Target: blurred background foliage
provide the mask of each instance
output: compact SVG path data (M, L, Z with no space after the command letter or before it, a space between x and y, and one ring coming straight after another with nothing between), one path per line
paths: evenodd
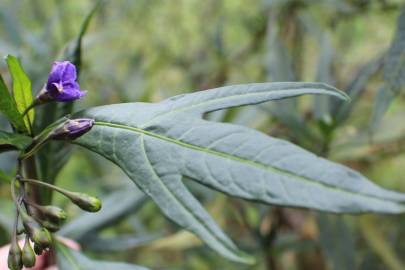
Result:
M253 107L234 109L206 116L215 120L232 122L253 127L273 136L289 140L311 151L352 167L382 186L404 192L403 168L405 161L405 99L399 94L380 123L370 136L370 123L377 92L382 84L383 58L394 38L402 1L388 0L253 0L249 1L235 0L183 0L173 1L151 0L104 1L93 17L82 43L81 87L88 90L88 96L76 104L75 110L105 104L125 102L156 102L173 95L230 84L272 81L324 81L352 94L353 102L349 105L321 97L305 97ZM63 168L47 175L54 177L60 186L100 195L104 200L104 210L97 214L83 214L57 195L52 199L59 205L68 207L71 218L59 234L78 240L89 257L132 262L155 269L273 269L278 270L303 269L405 269L405 217L369 215L353 216L337 216L305 210L271 207L227 197L195 184L189 186L216 220L240 247L257 258L257 265L247 266L228 262L207 248L197 239L166 220L153 203L145 198L118 168L96 155L75 146L71 158ZM54 60L63 60L63 51L74 43L83 21L97 1L87 0L1 0L0 5L0 55L17 54L33 82L34 91L40 91ZM0 245L8 242L12 209L8 186L0 182ZM13 170L12 154L1 154L0 169L11 174ZM0 72L8 81L6 66L2 61ZM0 125L6 129L6 121L0 118Z

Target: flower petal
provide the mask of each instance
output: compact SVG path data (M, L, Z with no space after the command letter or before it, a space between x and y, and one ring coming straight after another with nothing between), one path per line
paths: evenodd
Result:
M68 81L73 80L74 82L77 78L76 68L73 64L68 61L64 61L63 63L62 61L63 70L61 76L62 81Z

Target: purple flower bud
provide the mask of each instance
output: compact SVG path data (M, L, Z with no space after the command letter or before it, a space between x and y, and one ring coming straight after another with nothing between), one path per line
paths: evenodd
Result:
M44 102L54 100L63 102L67 102L75 100L80 98L86 94L86 92L81 91L77 79L76 67L68 61L58 62L57 60L53 65L46 84L44 88L38 95L36 99L40 102Z
M73 140L81 136L89 131L92 127L94 123L93 119L82 118L80 119L76 119L68 120L60 127L53 131L52 135L50 137L51 139L58 140Z

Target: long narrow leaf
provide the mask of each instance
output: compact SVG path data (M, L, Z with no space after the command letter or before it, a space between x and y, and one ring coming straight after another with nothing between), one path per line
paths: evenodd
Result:
M22 117L20 113L17 108L17 106L14 100L10 94L0 74L0 112L1 112L5 115L8 120L18 131L22 131L23 132L27 130Z
M23 69L19 60L15 56L9 55L6 58L7 63L13 82L13 94L17 107L17 108L20 113L24 113L27 108L31 105L33 101L31 85L31 81L30 80ZM34 119L34 111L35 110L31 109L24 118L25 125L28 130L32 132L32 126Z

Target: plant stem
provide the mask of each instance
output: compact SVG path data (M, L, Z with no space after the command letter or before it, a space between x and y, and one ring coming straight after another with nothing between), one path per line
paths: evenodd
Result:
M31 156L23 161L24 167L27 178L32 178L36 179L37 177L36 163L35 156ZM32 187L30 196L32 201L38 204L42 204L42 202L39 189L36 187Z
M69 192L63 189L45 182L34 179L27 179L25 178L20 180L23 182L24 182L39 186L42 186L51 189L60 193L66 196L70 195L69 194Z

